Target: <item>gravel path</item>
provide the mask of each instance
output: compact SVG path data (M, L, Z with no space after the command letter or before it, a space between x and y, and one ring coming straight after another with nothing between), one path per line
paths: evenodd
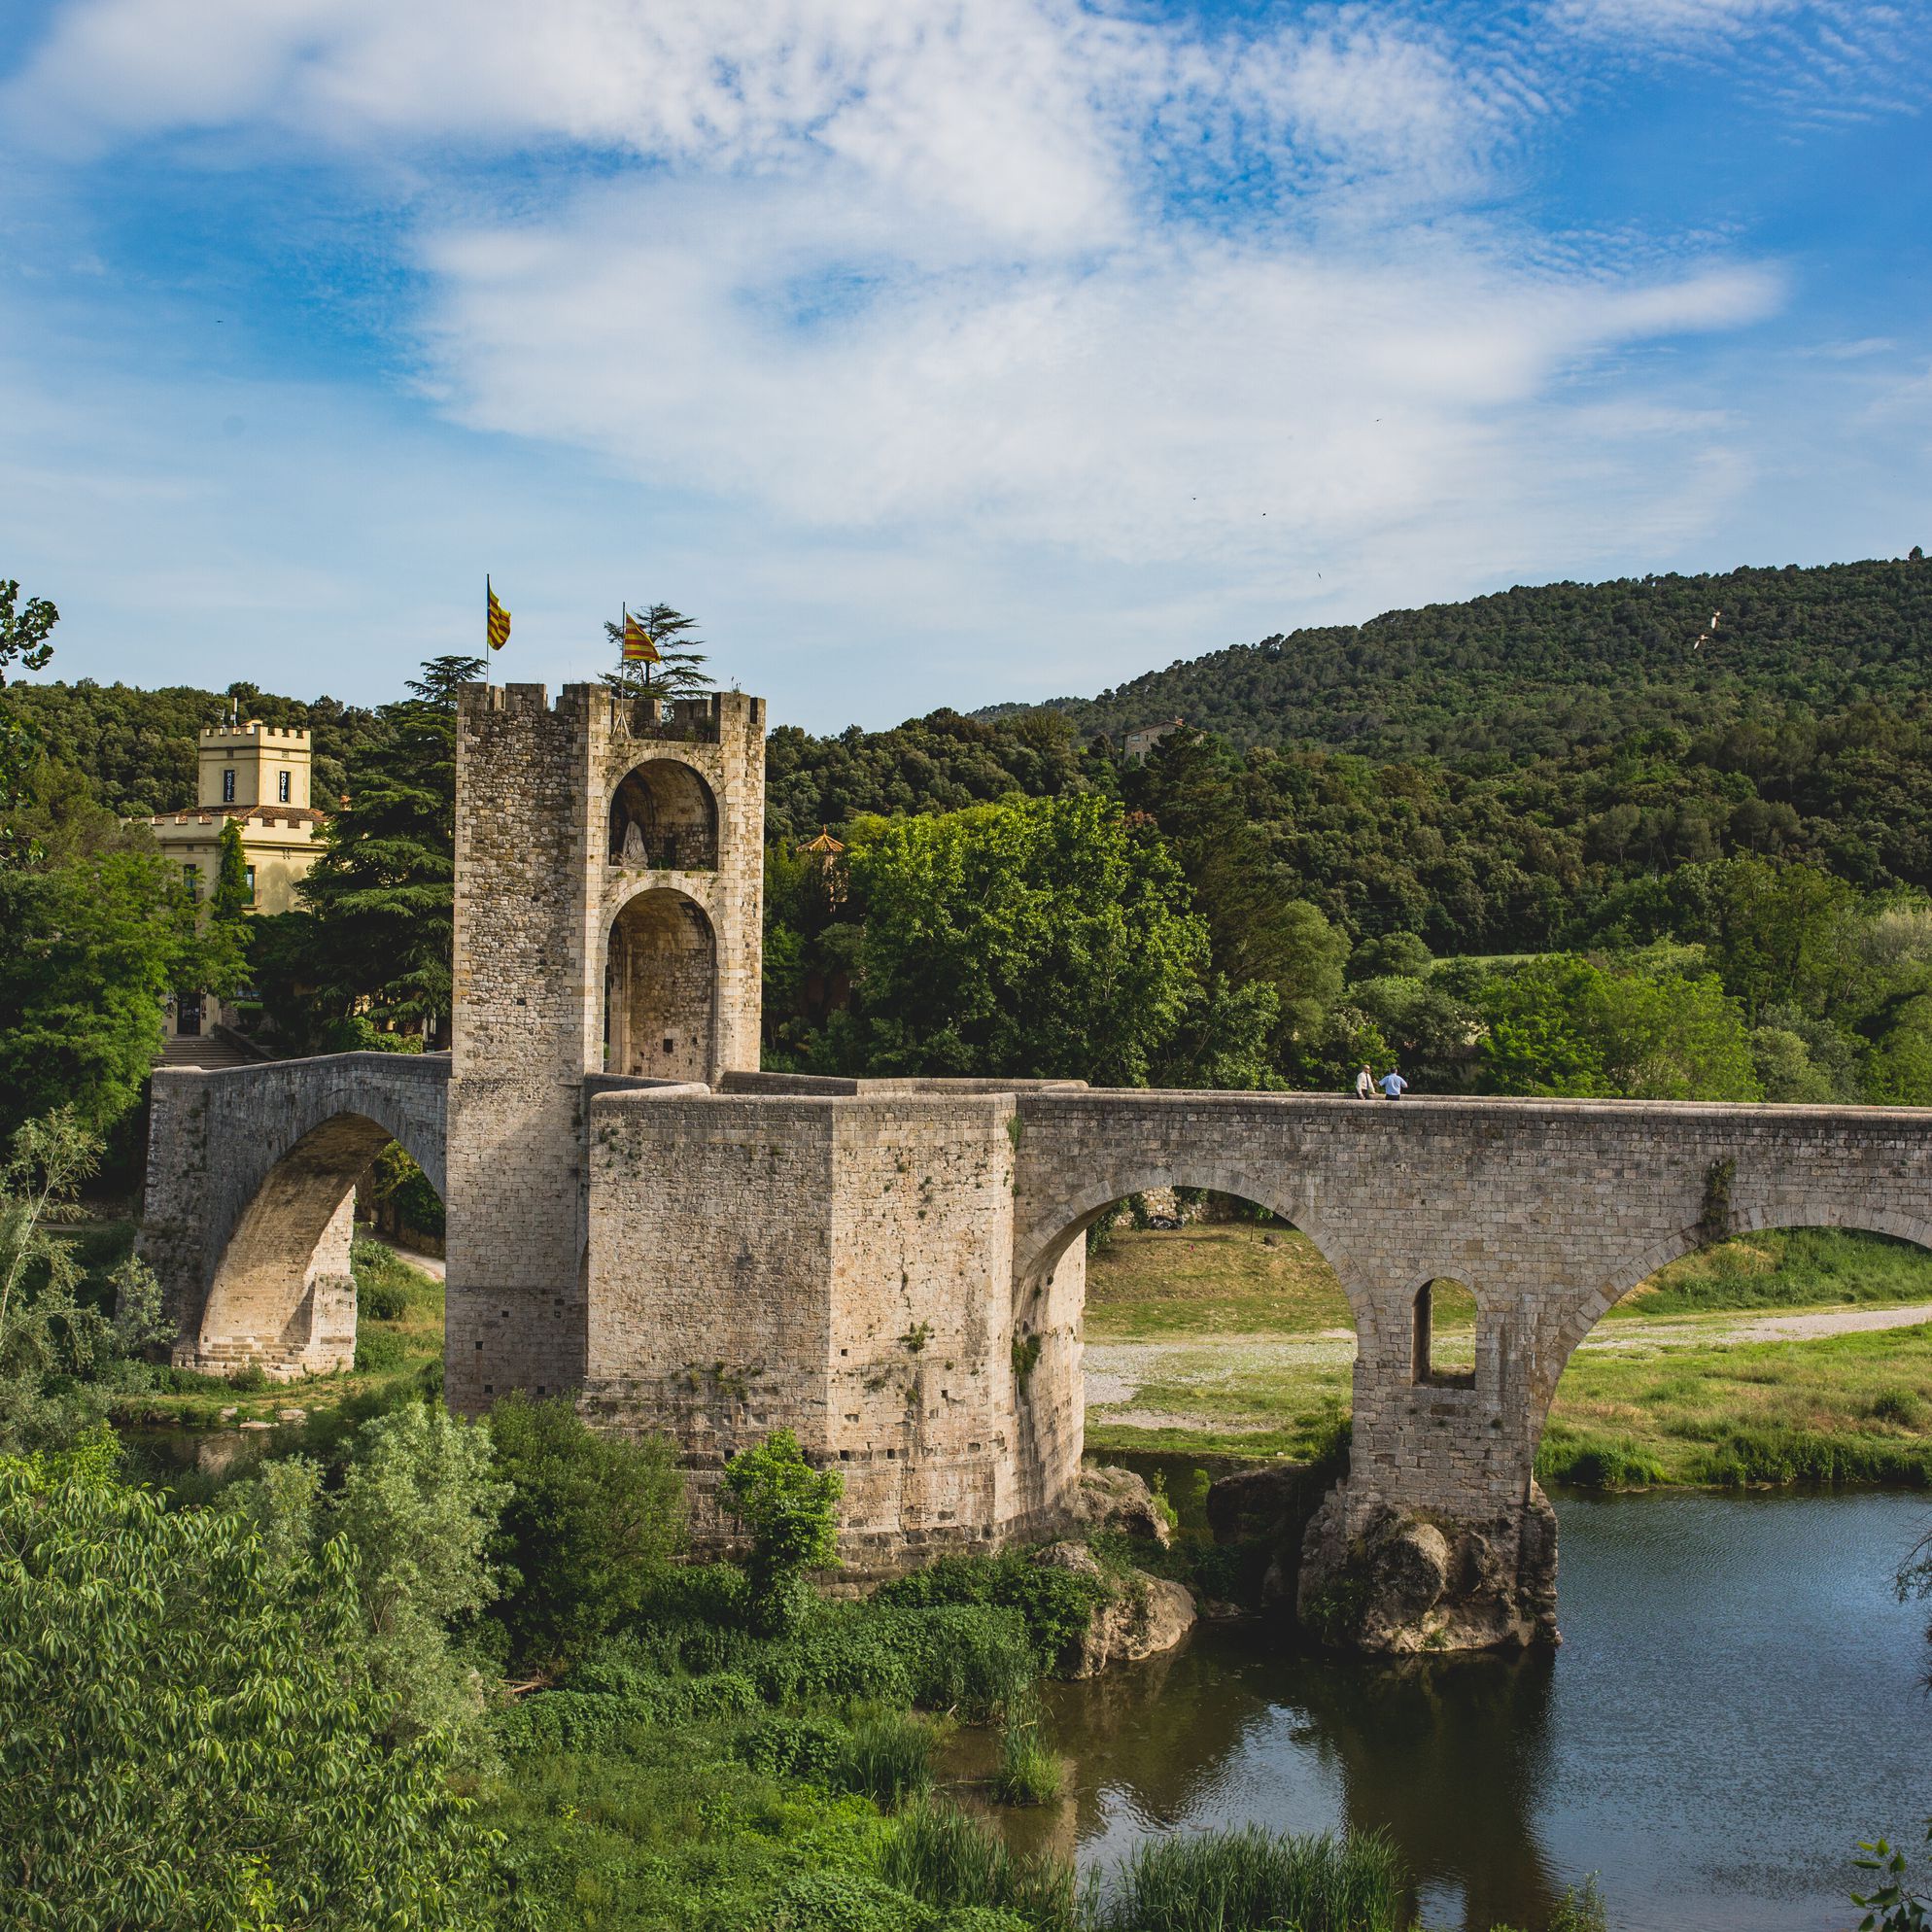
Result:
M1211 1430L1230 1433L1251 1432L1223 1422L1131 1405L1143 1385L1209 1388L1244 1377L1290 1369L1339 1368L1353 1364L1357 1344L1353 1328L1336 1328L1287 1339L1263 1334L1166 1341L1088 1341L1085 1351L1087 1406L1110 1423L1135 1428ZM1932 1323L1932 1303L1886 1308L1848 1307L1780 1315L1747 1313L1721 1320L1698 1318L1674 1322L1623 1321L1600 1326L1580 1345L1585 1350L1659 1349L1808 1339Z

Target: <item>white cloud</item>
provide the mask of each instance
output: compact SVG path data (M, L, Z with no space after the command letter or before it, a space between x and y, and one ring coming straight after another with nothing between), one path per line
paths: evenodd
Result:
M1719 233L1662 244L1641 230L1537 237L1503 215L1513 172L1575 84L1577 47L1647 52L1798 33L1811 63L1870 61L1875 30L1848 38L1840 9L1791 0L1561 0L1528 31L1353 5L1224 27L1048 0L75 0L0 97L9 138L75 156L192 132L235 157L295 158L402 199L397 245L424 293L390 342L384 377L407 369L439 419L583 467L623 503L593 546L607 561L633 523L694 569L742 572L744 621L796 596L837 632L841 597L901 598L918 635L974 638L991 613L1019 636L1029 611L1058 611L1055 656L1036 624L1028 656L978 691L1096 682L1067 617L1082 608L1151 660L1267 628L1561 568L1628 567L1634 542L1673 553L1756 487L1759 444L1670 373L1683 344L1751 325L1784 300L1784 275ZM356 450L324 455L330 515L345 515ZM457 554L461 490L439 515L438 555ZM259 565L235 568L243 598L273 594ZM48 497L89 501L106 465ZM435 463L417 453L405 497L427 493ZM1183 611L1221 635L1171 638ZM676 506L701 534L660 538ZM510 528L500 477L485 520ZM191 527L191 506L169 500L170 531Z

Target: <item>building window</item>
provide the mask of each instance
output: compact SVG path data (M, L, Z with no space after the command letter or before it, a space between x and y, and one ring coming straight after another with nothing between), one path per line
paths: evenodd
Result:
M292 776L289 770L281 770L278 776L278 801L284 804L290 803L292 796Z
M236 790L236 772L232 769L225 769L223 775L223 803L226 804L235 802Z
M248 903L253 906L256 896L256 869L253 865L245 866L245 872Z
M183 864L182 871L184 887L192 895L198 893L198 867L192 862Z

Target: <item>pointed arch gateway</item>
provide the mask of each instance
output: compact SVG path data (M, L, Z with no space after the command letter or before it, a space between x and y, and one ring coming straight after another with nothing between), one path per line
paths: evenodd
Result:
M604 1066L609 1073L710 1083L718 1070L719 962L715 931L706 910L684 892L656 886L637 893L618 910L608 928L605 958Z

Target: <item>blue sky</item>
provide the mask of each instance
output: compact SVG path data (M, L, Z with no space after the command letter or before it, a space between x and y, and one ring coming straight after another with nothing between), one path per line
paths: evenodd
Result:
M666 600L700 616L718 671L813 730L1100 687L1226 642L1522 582L1895 554L1932 539L1932 8L1770 0L1545 0L1539 5L1086 7L1048 0L146 0L12 7L0 48L0 570L61 605L56 673L389 699L422 656L477 646L486 568L516 616L496 674L559 683L601 668L601 623L624 601Z

